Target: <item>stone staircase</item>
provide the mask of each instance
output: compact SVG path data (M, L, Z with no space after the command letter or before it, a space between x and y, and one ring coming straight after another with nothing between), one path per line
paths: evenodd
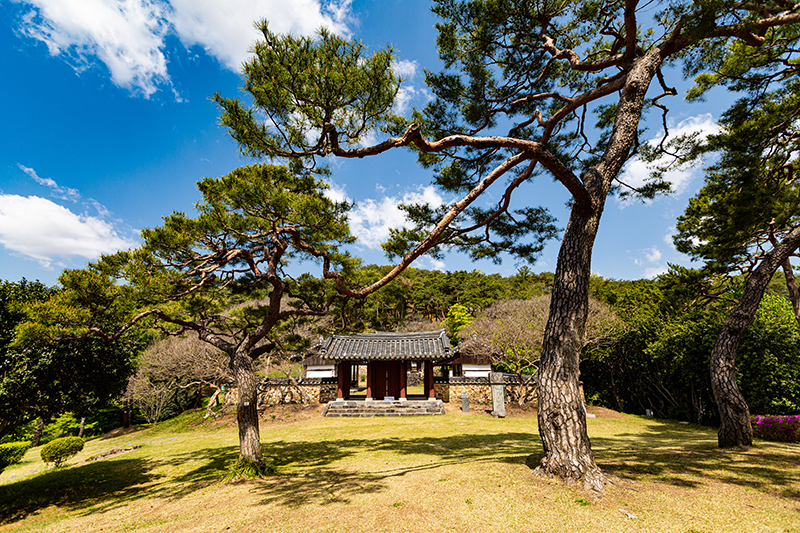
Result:
M394 416L445 415L444 403L440 400L372 400L368 401L360 400L337 400L328 402L323 412L324 417L359 417Z

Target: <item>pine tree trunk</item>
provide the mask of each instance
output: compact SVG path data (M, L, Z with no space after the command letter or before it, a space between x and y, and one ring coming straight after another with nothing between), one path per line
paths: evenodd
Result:
M722 448L751 446L753 436L749 408L738 387L736 379L736 357L739 344L742 337L755 316L764 292L772 277L777 270L800 245L800 226L791 232L763 258L760 264L749 277L736 308L726 321L713 347L710 359L710 369L713 393L720 414L720 426L718 434L718 445Z
M44 422L41 418L37 418L35 424L35 428L31 442L31 447L35 447L39 446L43 434L44 426Z
M123 428L128 428L131 426L132 410L132 401L128 398L123 399Z
M79 428L79 432L77 436L80 438L83 438L83 436L85 429L85 417L81 417Z
M573 210L560 250L553 288L550 311L544 337L538 381L538 424L545 454L536 472L542 475L557 476L568 481L582 481L584 488L600 492L604 490L605 478L595 461L586 428L585 410L580 392L579 375L579 360L583 334L588 311L588 285L590 274L591 252L600 215Z
M552 293L550 312L544 335L538 385L539 413L539 430L545 453L537 473L558 476L566 480L581 481L587 490L603 491L606 479L595 462L586 428L586 414L580 387L579 361L588 310L588 294L592 251L600 220L612 181L617 177L629 155L636 137L646 93L662 60L658 49L653 49L636 59L626 75L617 110L613 129L602 156L597 164L582 173L581 178L590 200L576 198L560 249Z
M265 463L262 458L257 407L258 380L255 374L252 359L246 354L236 353L233 358L231 366L238 390L237 411L237 419L239 432L240 448L239 461L253 462L263 467Z
M718 433L718 445L722 448L745 446L751 446L753 438L749 408L738 387L736 379L737 374L735 360L739 342L748 324L741 324L741 320L733 321L729 318L718 337L713 349L710 362L710 368L712 383L712 389L720 415L720 427Z
M790 260L787 258L782 265L790 301L791 301L796 320L800 325L800 290L798 287L791 265Z

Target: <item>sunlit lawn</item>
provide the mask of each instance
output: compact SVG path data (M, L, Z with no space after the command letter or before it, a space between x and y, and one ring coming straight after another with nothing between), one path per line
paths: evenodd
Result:
M45 471L36 449L29 452L22 463L0 474L0 531L304 531L527 532L606 531L711 532L800 531L800 445L759 442L749 451L721 451L716 448L716 435L709 429L600 411L587 423L598 463L617 480L599 500L561 482L536 477L532 471L542 454L534 415L512 413L507 419L494 419L479 407L466 414L454 411L440 417L351 419L323 419L320 406L298 409L283 407L266 413L261 427L265 454L277 467L278 475L266 480L222 484L227 464L237 456L237 428L220 422L191 427L198 414L118 437L92 440L66 468ZM84 462L90 455L141 443L140 449L93 463Z

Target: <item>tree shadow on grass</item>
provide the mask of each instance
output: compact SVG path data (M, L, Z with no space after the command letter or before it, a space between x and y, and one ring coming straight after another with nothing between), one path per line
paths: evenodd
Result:
M420 471L432 471L446 466L479 462L496 462L525 465L532 447L539 446L535 435L524 433L475 434L442 437L392 438L324 440L317 442L290 440L263 444L265 459L276 466L279 475L254 482L251 487L266 501L293 507L312 502L349 501L352 497L385 489L388 479ZM203 488L220 482L238 455L238 446L213 447L161 456L152 448L146 446L138 452L145 457L122 456L53 470L0 487L0 523L14 522L51 505L57 505L71 512L82 510L85 514L104 512L147 498L179 500ZM405 458L379 471L349 470L335 465L339 461L362 453L381 453ZM182 473L175 475L168 473L179 467ZM196 465L186 472L185 464Z
M102 461L77 467L50 470L36 476L5 485L0 486L0 523L13 522L52 504L75 509L94 504L98 499L111 498L115 500L124 500L132 497L142 490L141 486L150 482L157 478L151 472L150 460L142 459L117 459L111 464Z
M349 502L354 497L386 489L390 479L422 471L433 471L447 466L486 462L526 465L531 462L531 448L540 448L537 436L529 433L500 433L473 435L468 434L443 437L413 437L406 439L377 438L371 439L341 439L318 442L284 441L264 445L265 456L277 467L278 475L257 484L253 489L262 495L262 503L274 503L291 507L297 507L311 503ZM333 464L338 461L361 453L394 455L405 457L402 466L392 466L372 471L362 468L357 471L343 469Z
M56 505L72 511L84 509L86 514L104 512L143 498L160 497L179 499L197 490L220 481L224 474L227 464L236 458L239 449L234 446L204 449L160 458L151 455L144 458L119 457L57 469L52 469L38 475L9 484L0 486L0 524L16 521L51 505ZM158 473L159 468L179 466L189 461L196 462L198 467L177 476L170 476Z
M800 471L798 459L800 455L800 446L759 443L747 450L718 449L717 436L713 429L692 425L678 425L671 421L652 420L640 433L623 433L608 437L591 437L592 447L602 469L617 476L637 479L643 476L655 476L658 481L689 488L699 487L707 480L725 482L800 501Z

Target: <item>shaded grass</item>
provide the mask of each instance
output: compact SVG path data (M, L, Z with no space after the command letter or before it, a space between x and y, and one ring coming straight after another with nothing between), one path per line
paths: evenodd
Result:
M706 428L635 417L589 419L590 434L599 465L617 481L599 501L564 483L535 477L532 471L543 455L533 414L499 420L480 413L451 413L443 417L351 419L324 419L313 413L299 422L279 425L261 424L265 459L274 465L278 475L262 480L225 484L221 480L238 453L236 428L222 423L198 424L196 413L127 435L89 441L84 451L65 468L41 472L37 450L29 451L22 464L0 476L0 531L156 531L169 530L356 531L583 531L800 531L800 444L761 443L747 451L717 451L715 433ZM142 448L94 463L83 463L88 456L133 443L142 444Z

